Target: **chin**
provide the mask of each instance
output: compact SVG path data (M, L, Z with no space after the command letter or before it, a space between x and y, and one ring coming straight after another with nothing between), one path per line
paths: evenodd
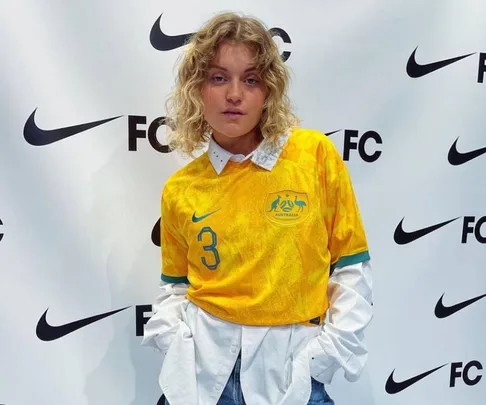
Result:
M238 138L243 136L247 134L249 132L239 132L232 131L228 132L220 132L218 133L228 138Z
M247 134L252 131L254 127L242 128L238 126L234 126L229 128L227 126L223 126L220 128L215 128L215 131L219 134L228 138L238 138L243 136Z

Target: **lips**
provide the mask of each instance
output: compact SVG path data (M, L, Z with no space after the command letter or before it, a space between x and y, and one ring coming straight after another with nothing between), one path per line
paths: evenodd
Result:
M223 111L223 115L228 118L233 119L239 118L240 117L244 115L242 112L235 110L228 110L224 112Z

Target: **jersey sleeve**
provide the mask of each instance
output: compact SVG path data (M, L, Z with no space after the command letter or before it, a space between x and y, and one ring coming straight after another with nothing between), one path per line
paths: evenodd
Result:
M178 219L177 214L173 208L174 202L166 187L164 187L161 200L161 219L160 223L161 245L161 259L162 263L161 274L161 280L170 283L189 283L187 276L188 274L188 267L187 256L188 246L178 228Z
M347 167L330 139L326 148L323 177L325 202L325 221L328 233L328 246L331 257L331 272L336 268L363 262L370 259L368 244L366 234L352 183Z

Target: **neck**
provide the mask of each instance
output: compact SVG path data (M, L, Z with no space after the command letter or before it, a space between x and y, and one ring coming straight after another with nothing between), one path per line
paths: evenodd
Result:
M257 148L262 139L263 139L259 130L255 129L250 132L244 135L240 136L236 138L231 138L216 132L215 130L213 133L213 137L216 142L223 148L229 152L233 154L242 154L246 156Z

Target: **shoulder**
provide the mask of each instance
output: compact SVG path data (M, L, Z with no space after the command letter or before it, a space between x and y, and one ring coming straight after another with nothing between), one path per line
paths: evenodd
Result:
M169 199L175 195L181 195L194 180L203 176L210 162L206 151L203 154L177 170L169 176L164 185L163 190L163 197Z
M339 160L340 156L334 143L325 133L316 129L308 128L294 128L289 136L288 145L289 149L302 153L314 156L316 160L321 162L325 160Z

